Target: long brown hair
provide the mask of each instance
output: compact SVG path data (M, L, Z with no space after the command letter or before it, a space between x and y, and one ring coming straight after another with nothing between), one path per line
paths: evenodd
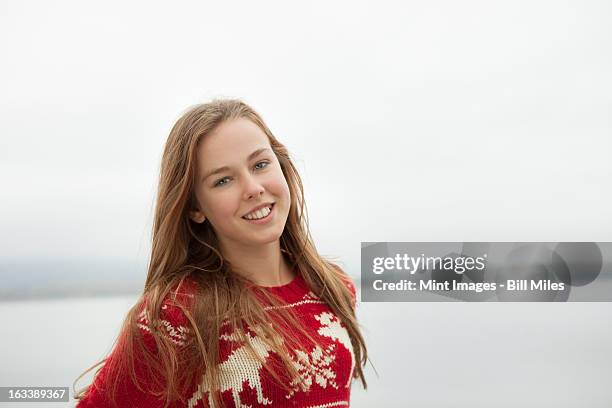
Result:
M219 334L222 324L229 324L241 337L246 327L257 332L272 350L280 356L291 378L299 377L285 347L299 348L298 334L312 340L288 307L263 307L261 295L273 306L281 300L272 298L264 291L254 291L248 280L233 271L231 263L221 254L215 232L209 222L197 223L190 220L189 211L198 207L193 188L197 179L197 151L200 141L225 121L242 118L252 121L266 134L279 163L290 190L291 204L286 224L280 239L281 249L300 272L312 292L325 302L344 324L350 337L355 358L354 378L360 378L363 386L368 387L362 369L367 360L367 349L356 319L352 295L346 284L347 277L337 265L321 257L316 249L309 231L302 182L285 146L278 141L258 114L242 101L224 99L194 106L182 115L174 125L167 140L162 158L152 234L152 249L143 293L127 314L114 350L121 349L111 361L107 378L115 380L120 372L129 372L133 382L140 388L134 369L134 350L144 352L146 363L163 380L156 395L164 397L167 405L178 399L182 400L189 386L204 377L207 389L216 391L212 393L215 406L220 406L218 369L219 359ZM195 282L196 292L189 304L177 303L189 322L189 333L194 333L181 349L157 330L151 330L157 346L158 355L146 352L137 324L138 316L144 309L151 322L160 322L160 308L169 295L176 299L176 289L186 281ZM265 366L276 381L287 389L277 368ZM280 330L268 324L272 312L281 326L292 330ZM115 401L116 382L106 389L110 400ZM74 396L79 399L85 395L87 387ZM86 370L81 376L105 361L106 359ZM248 341L243 341L258 359ZM280 331L285 338L279 340Z

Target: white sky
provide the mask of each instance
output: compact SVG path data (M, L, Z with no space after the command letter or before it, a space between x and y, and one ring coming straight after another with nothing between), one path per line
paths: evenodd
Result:
M171 126L187 106L216 97L240 97L255 107L292 153L304 179L313 235L322 254L336 256L358 276L360 241L611 241L612 111L612 6L608 1L562 1L306 2L164 2L5 1L0 4L0 203L0 257L80 257L147 258L154 198L162 148Z

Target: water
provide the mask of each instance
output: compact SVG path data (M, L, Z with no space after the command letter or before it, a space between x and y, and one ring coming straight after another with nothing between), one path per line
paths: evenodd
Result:
M612 330L610 326L612 303L360 303L358 314L377 376L369 364L366 371L369 388L365 393L358 381L353 383L352 406L357 407L549 407L608 407L612 405L612 389L608 387L612 374ZM4 333L0 355L3 367L0 373L0 386L69 386L72 396L72 383L80 373L109 352L126 313L137 296L122 296L107 298L66 299L0 303L0 321ZM36 407L75 406L71 403L31 403ZM91 373L76 384L78 389L91 381ZM25 408L28 403L20 403L13 406ZM11 406L0 402L0 407Z

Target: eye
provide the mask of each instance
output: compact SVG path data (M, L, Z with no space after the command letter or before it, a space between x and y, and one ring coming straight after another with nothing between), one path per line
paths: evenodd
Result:
M228 183L222 183L222 181L226 180L224 179L229 179L229 177L224 177L215 182L214 187L221 186L226 184Z
M258 170L262 170L263 169L269 165L269 161L262 161L257 163L257 164L253 167ZM219 187L227 184L227 182L223 182L224 180L229 179L231 178L227 176L218 180L214 183L214 187ZM265 166L260 166L260 165L264 165Z
M262 162L258 162L254 167L257 169L262 169L268 166L266 165L269 165L269 162L265 161L260 161ZM258 168L257 166L261 165L259 164L265 164L265 166L261 167Z

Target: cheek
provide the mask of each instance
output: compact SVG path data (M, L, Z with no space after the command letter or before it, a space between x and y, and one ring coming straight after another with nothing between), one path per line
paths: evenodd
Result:
M271 182L270 187L271 190L274 195L285 200L287 203L287 207L289 207L290 201L290 192L289 187L281 171L280 174Z
M230 194L221 194L215 197L215 200L210 200L206 203L205 207L207 210L208 215L214 224L220 225L226 223L238 210L237 203L239 202Z

